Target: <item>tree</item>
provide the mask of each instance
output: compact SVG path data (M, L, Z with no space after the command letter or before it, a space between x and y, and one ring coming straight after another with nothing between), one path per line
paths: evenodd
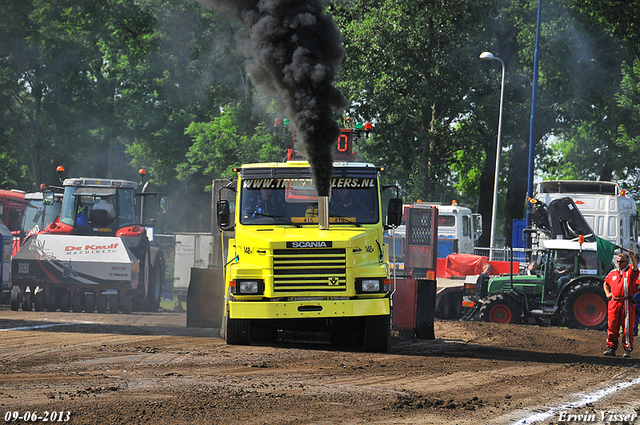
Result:
M556 116L555 122L550 122L549 131L557 141L551 144L551 155L542 158L543 174L548 177L563 178L567 177L606 180L624 180L627 176L627 169L631 164L622 147L616 142L620 111L616 103L616 93L619 89L621 80L620 66L629 56L629 52L611 32L607 31L591 13L574 6L568 1L565 12L554 18L549 26L553 35L549 43L550 53L557 52L548 59L547 71L541 80L546 86L548 104L553 105L552 111Z
M183 179L195 176L205 177L210 190L211 180L215 178L235 178L235 173L230 169L249 162L269 162L282 160L286 151L287 135L280 135L269 129L261 122L256 123L255 128L246 128L244 116L251 105L240 104L227 106L220 116L209 122L191 123L185 133L194 140L186 156L186 160L178 166L179 177Z
M12 130L3 133L28 156L33 185L49 179L43 167L53 170L58 163L75 163L69 159L79 159L80 169L93 168L97 176L106 176L114 150L110 147L123 127L114 117L119 86L118 73L125 63L134 68L136 55L145 55L153 24L150 14L125 0L105 0L93 2L62 1L53 3L41 0L19 1L11 0L2 4L2 31L1 54L5 59L0 65L3 74L2 95L8 99L2 118L2 127Z
M339 85L352 101L351 114L373 121L375 133L366 144L358 147L364 157L387 168L389 181L398 181L408 197L414 199L435 200L449 182L449 169L459 150L468 139L464 134L469 125L471 80L475 74L476 64L469 60L475 32L480 21L476 17L487 13L488 2L444 1L360 1L334 4L332 9L345 37L347 53Z

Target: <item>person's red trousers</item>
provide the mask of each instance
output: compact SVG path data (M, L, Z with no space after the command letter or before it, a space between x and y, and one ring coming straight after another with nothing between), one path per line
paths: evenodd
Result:
M608 334L606 346L617 350L620 330L621 325L623 327L622 342L623 348L629 351L633 351L633 327L635 323L635 309L634 304L629 301L616 300L612 298L608 304ZM627 304L629 313L627 318L627 312L624 305Z

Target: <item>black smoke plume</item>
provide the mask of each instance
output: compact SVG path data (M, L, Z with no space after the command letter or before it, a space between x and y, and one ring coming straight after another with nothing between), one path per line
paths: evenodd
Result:
M249 54L247 69L256 85L265 88L275 95L284 105L286 116L292 119L296 133L296 141L302 144L301 150L309 160L319 196L329 196L332 167L332 148L340 134L340 126L333 116L333 110L347 107L347 100L334 84L338 68L344 56L341 34L333 19L324 12L324 0L203 0L214 6L223 6L234 11L249 33Z

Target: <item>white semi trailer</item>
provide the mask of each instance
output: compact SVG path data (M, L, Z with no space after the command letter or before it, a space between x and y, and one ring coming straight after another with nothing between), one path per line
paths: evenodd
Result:
M638 252L638 212L635 200L627 196L625 191L620 189L618 183L602 181L552 180L538 183L535 198L549 205L552 200L565 197L571 197L589 225L598 237L608 240L623 248Z

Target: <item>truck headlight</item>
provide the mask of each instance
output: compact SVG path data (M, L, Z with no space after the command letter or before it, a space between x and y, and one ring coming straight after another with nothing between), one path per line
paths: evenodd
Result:
M261 294L263 291L264 285L262 280L237 280L236 286L238 295L254 295Z
M376 293L385 292L383 281L381 278L361 278L356 280L356 292L361 293Z

